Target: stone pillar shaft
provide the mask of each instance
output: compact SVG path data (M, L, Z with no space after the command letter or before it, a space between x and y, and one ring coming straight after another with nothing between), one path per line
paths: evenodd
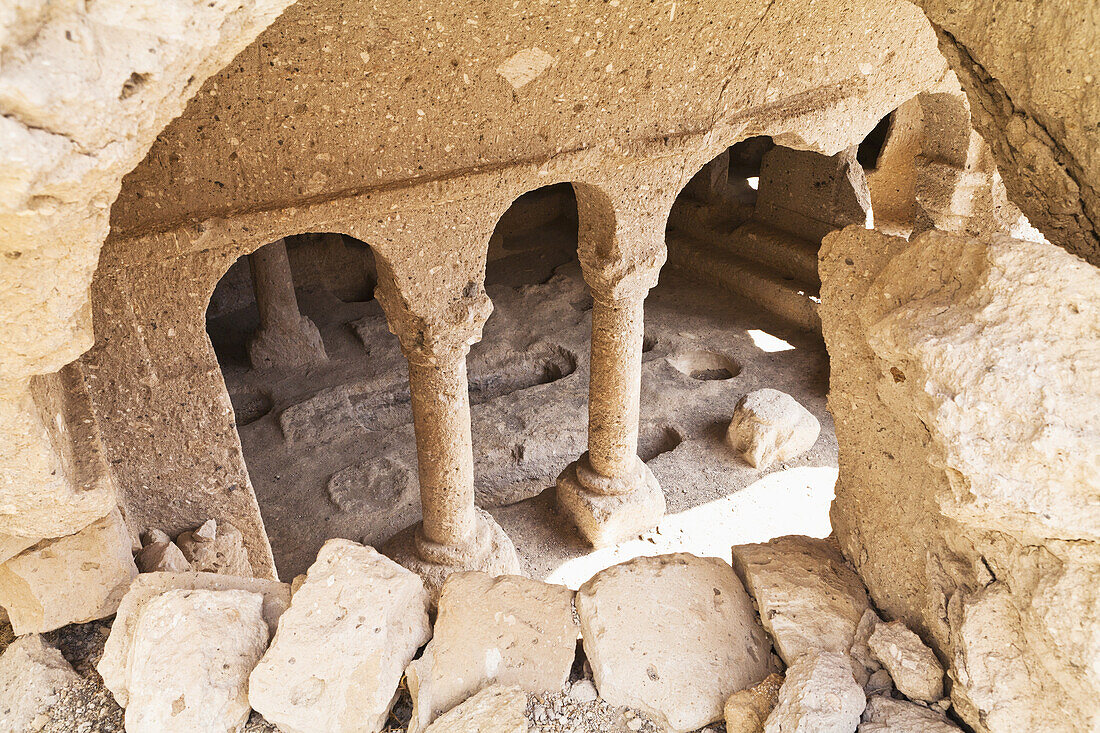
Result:
M428 543L455 547L468 543L475 531L474 478L469 399L465 355L444 363L421 363L409 360L409 375L423 518L421 550Z
M643 314L644 294L607 301L596 298L592 313L591 356L589 398L589 461L592 469L605 477L620 478L628 476L635 470L637 459L643 330Z
M281 239L260 248L249 256L249 262L259 314L261 330L297 330L301 316L298 306L285 241Z

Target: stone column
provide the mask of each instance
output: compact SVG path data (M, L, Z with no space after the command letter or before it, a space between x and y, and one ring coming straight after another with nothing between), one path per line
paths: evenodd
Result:
M327 355L318 329L309 318L301 315L297 303L285 242L282 238L261 248L248 256L261 325L248 344L249 355L253 368L299 368L326 361Z

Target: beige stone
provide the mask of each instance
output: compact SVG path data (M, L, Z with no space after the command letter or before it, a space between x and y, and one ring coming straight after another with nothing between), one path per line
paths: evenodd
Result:
M774 389L762 389L743 396L738 402L726 436L727 442L753 467L761 470L768 469L775 461L783 462L794 459L811 448L817 440L820 430L820 424L816 417L789 395Z
M115 511L75 535L43 541L0 565L0 603L6 610L17 635L47 631L72 623L80 623L106 617L114 613L137 571L131 552L131 539L119 513Z
M526 696L520 688L496 685L485 688L442 716L426 729L424 733L527 733L528 725L525 716Z
M120 604L101 658L96 667L106 686L121 706L127 707L132 679L132 665L135 628L142 610L148 602L167 592L175 590L239 590L259 594L262 598L262 616L267 625L269 634L274 634L280 616L290 604L290 593L288 585L274 581L250 578L242 578L211 573L178 573L154 572L139 574L131 584Z
M243 537L240 531L230 524L226 523L219 524L212 518L195 531L182 533L175 542L194 571L201 572L210 572L239 577L251 577L253 573L243 542Z
M80 678L58 650L45 643L38 634L30 634L14 641L0 655L0 729L14 733L35 730L41 727L42 718L57 701L60 690L66 686L78 682Z
M864 613L857 626L849 653L853 660L863 666L869 676L883 667L875 657L869 646L869 639L879 625L883 623L876 612L869 607Z
M242 590L169 590L148 601L141 609L134 625L132 647L129 659L131 681L125 715L126 733L191 733L201 731L232 733L239 730L250 714L248 699L248 675L263 653L268 641L268 629L262 614L263 598L261 594Z
M799 536L785 536L766 543L735 546L732 551L733 567L756 602L764 627L771 636L781 657L791 666L805 655L826 651L848 656L863 613L871 606L859 576L847 565L832 541Z
M372 549L347 540L333 539L325 543L281 619L272 644L249 678L249 699L253 708L286 733L306 733L310 731L381 731L395 698L402 673L418 649L432 636L427 614L429 599L421 579Z
M420 658L409 665L406 674L414 705L409 733L422 730L438 716L489 685L499 684L532 693L559 692L566 683L575 655L580 629L574 618L573 592L565 587L511 575L493 577L483 573L455 573L444 584L431 641Z
M779 692L784 680L783 675L773 673L753 687L736 692L728 698L724 707L724 719L727 733L763 733L765 722L778 701Z
M866 708L862 717L863 722L858 726L858 733L957 733L961 729L946 718L941 712L910 702L879 695L868 697Z
M719 559L677 554L652 557L641 557L601 571L579 589L576 600L584 646L600 696L610 704L634 707L673 731L690 731L721 719L724 704L732 693L755 685L774 670L770 646L746 592L729 566Z
M904 623L896 621L888 624L878 624L868 640L868 645L871 652L889 673L898 691L914 701L935 702L943 697L943 669L935 654Z
M849 660L845 655L827 651L803 655L787 669L784 682L779 692L777 704L767 719L764 728L765 733L854 733L866 704L864 693L853 677Z
M151 530L147 535L145 544L135 557L135 561L140 572L146 573L153 572L190 572L192 567L178 546L164 533L158 530Z

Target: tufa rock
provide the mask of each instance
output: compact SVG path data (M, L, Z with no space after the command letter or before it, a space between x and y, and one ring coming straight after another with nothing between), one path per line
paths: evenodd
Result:
M563 586L549 584L516 575L494 576L478 572L459 572L449 576L443 586L433 638L420 658L409 665L406 674L414 706L408 733L416 733L437 717L488 685L495 684L514 686L531 693L559 692L565 684L575 657L580 630L573 613L573 591Z
M241 532L230 524L224 523L219 527L215 520L210 519L194 531L181 534L176 542L185 557L195 571L216 573L241 577L252 577L253 570L249 561Z
M142 573L133 581L120 604L101 658L96 668L108 688L122 707L127 707L132 676L131 662L136 625L146 604L164 593L175 590L241 590L259 594L262 598L262 614L270 635L274 633L280 616L290 603L289 586L276 581L220 575L209 573L158 573Z
M943 697L943 669L934 652L923 643L918 636L899 621L887 624L881 623L876 626L868 641L870 651L889 673L898 691L911 699L927 702L935 702Z
M637 558L601 571L579 589L576 600L584 646L600 696L612 705L634 707L673 731L691 731L721 719L725 702L732 693L755 685L774 670L769 640L758 622L753 604L730 567L719 559L680 554Z
M42 541L0 565L0 604L6 608L16 635L48 631L72 623L82 623L106 617L114 613L130 582L138 573L131 552L131 538L117 509L76 534Z
M803 655L796 663L788 667L776 706L767 719L764 729L765 733L854 733L866 704L865 694L853 676L849 658L845 655L831 652Z
M432 633L428 618L428 595L420 578L374 550L345 539L330 539L325 543L281 619L270 648L252 672L249 683L249 698L254 709L285 733L307 733L321 730L333 733L381 730L392 706L403 670Z
M858 728L858 733L960 733L960 729L952 723L940 712L912 702L893 699L888 696L872 696L868 698L866 708L862 716L863 722Z
M20 638L11 643L0 656L0 730L16 733L40 728L36 721L57 702L59 691L67 685L79 682L80 678L58 650L46 644L38 634L31 634Z
M810 449L816 441L820 432L820 424L816 417L789 395L775 389L761 389L743 396L738 402L731 422L727 431L727 441L752 467L763 470L775 462L791 460Z
M482 690L442 716L426 729L426 733L527 733L528 725L525 716L527 696L520 688L495 685Z
M239 730L250 714L248 699L248 674L264 652L268 641L268 629L262 615L263 597L258 593L240 590L170 590L148 601L140 611L134 625L132 649L130 654L131 682L125 714L126 733L231 733Z
M777 702L780 689L784 680L784 675L773 673L752 688L735 692L727 701L724 708L724 717L727 733L762 733L767 719Z

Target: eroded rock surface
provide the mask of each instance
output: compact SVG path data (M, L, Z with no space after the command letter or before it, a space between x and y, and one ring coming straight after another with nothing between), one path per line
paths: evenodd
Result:
M782 462L795 458L813 447L820 432L820 424L816 417L789 395L774 389L763 389L745 395L738 403L727 432L727 441L750 465L763 471L777 461Z
M854 733L866 704L864 692L854 678L848 658L844 655L826 651L820 653L803 655L797 662L788 667L776 706L767 719L764 729L765 733Z
M164 533L158 530L150 530L146 535L145 544L135 557L135 561L140 572L146 573L153 572L190 572L193 568L178 546Z
M724 561L681 553L654 557L641 557L601 571L579 589L576 600L585 649L600 696L611 704L635 707L674 731L691 731L721 719L725 703L732 693L754 686L773 671L771 648L748 595L732 570Z
M528 727L525 712L527 697L520 688L495 685L486 688L443 715L426 729L424 733L527 733Z
M784 681L783 675L773 673L752 688L739 691L730 696L724 707L724 719L727 733L762 733L765 723L778 701L779 693Z
M401 676L417 649L431 637L427 593L420 578L369 547L339 538L326 542L302 584L297 589L266 654L251 674L248 694L253 708L286 733L306 733L317 730L347 732L382 729L393 703Z
M410 733L422 730L437 717L488 685L499 684L534 693L559 692L566 682L575 656L580 629L574 618L573 590L514 575L494 577L484 573L462 572L450 575L444 584L432 639L421 656L409 666L406 674L414 705Z
M943 669L935 655L920 639L900 621L887 624L878 624L868 640L870 651L889 673L898 691L914 701L934 702L943 697Z
M254 574L244 546L242 533L229 523L218 524L215 520L211 519L194 531L182 533L177 539L176 543L193 570L201 572L210 572L240 577L250 577Z
M57 700L59 691L67 685L79 682L80 678L58 650L46 644L38 634L30 634L13 641L0 656L0 730L16 733L37 729L36 719L45 714Z

